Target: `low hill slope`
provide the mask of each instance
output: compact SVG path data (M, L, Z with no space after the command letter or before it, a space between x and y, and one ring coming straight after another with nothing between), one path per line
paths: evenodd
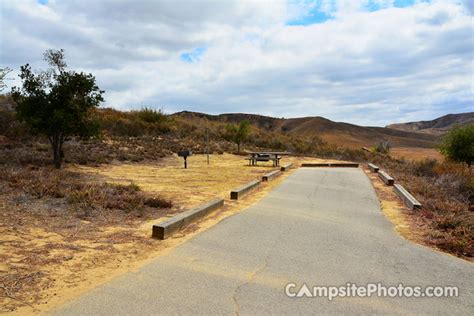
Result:
M411 132L419 132L427 134L440 135L445 133L450 130L453 126L458 125L463 126L471 124L474 124L474 112L469 112L467 113L454 114L450 114L428 121L421 121L405 123L393 124L386 126L388 128Z
M432 135L381 127L367 127L341 122L335 122L322 117L282 118L275 118L266 116L251 114L235 113L215 115L184 111L176 113L174 115L190 119L195 118L206 118L212 121L217 121L229 123L236 123L242 120L248 120L255 126L268 131L277 132L294 136L304 136L308 137L315 136L321 137L323 140L340 145L356 148L364 146L372 146L382 140L390 141L394 146L401 147L423 147L428 148L434 146L437 140L436 136Z

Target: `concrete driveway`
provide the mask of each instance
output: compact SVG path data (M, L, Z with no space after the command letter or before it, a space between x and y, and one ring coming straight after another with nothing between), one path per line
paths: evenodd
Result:
M132 272L92 291L54 312L59 315L100 314L104 315L195 314L316 314L340 313L414 314L453 314L466 315L474 313L474 265L457 258L406 241L395 232L392 225L382 214L372 185L362 170L349 168L314 169L301 168L288 177L283 183L259 202L242 212L228 218L136 272ZM348 297L329 300L323 297L290 298L285 295L285 285L295 283L292 294L305 283L309 286L345 286L349 282L362 286L368 283L380 283L384 286L410 285L415 286L458 286L460 292L458 297L431 298Z

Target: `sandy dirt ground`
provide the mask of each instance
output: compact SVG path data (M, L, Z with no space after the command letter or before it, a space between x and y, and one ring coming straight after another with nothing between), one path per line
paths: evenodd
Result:
M275 180L264 184L242 200L236 201L229 200L229 193L232 188L257 178L274 169L271 163L263 163L256 167L249 167L242 156L224 154L210 157L210 166L205 155L192 156L188 162L188 169L184 170L182 158L171 157L155 164L116 164L97 167L69 166L69 168L92 175L92 179L99 181L105 180L114 183L135 183L144 191L154 192L172 200L175 206L170 213L177 213L206 201L217 196L225 198L225 207L167 240L161 241L150 238L152 225L165 219L169 214L163 217L141 222L135 225L110 226L97 230L88 229L90 223L83 221L64 232L44 229L35 226L35 221L30 222L20 219L19 224L12 227L0 226L1 239L0 246L0 276L4 275L0 298L0 313L21 315L45 312L115 277L138 268L150 260L161 255L224 218L244 209L261 198L275 186L279 184L292 170L284 173ZM297 167L301 161L326 162L328 160L285 157L281 163L293 162ZM5 200L0 200L0 211L5 211L10 207Z

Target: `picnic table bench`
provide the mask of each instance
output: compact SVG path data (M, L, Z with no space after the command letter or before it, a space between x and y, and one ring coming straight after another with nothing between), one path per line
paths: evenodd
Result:
M249 165L253 166L257 165L258 160L259 161L272 161L274 167L279 166L283 155L288 155L291 153L287 152L250 152L248 158L245 159L249 161Z

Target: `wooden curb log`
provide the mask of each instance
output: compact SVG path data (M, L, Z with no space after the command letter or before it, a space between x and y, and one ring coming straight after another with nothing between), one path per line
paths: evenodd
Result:
M213 211L223 206L224 204L224 200L220 198L216 198L206 203L174 216L168 219L161 223L153 225L152 236L154 238L160 239L162 240L168 238L171 234L182 229L186 226L193 222L197 221L199 219L204 217Z
M276 170L274 171L273 171L262 176L262 182L268 181L272 179L280 174L281 174L281 170Z
M368 166L371 171L372 172L377 173L379 171L379 167L371 163L369 163Z
M257 187L261 182L261 180L256 180L252 181L231 191L230 196L231 199L237 200L250 191Z
M330 164L328 163L302 163L302 167L330 167Z
M281 171L284 172L288 170L293 167L293 164L291 163L287 163L289 164L286 164L282 166L281 167Z
M397 195L402 199L409 208L411 210L421 208L421 203L416 200L403 186L399 184L395 184L394 186L394 190Z
M385 172L383 171L379 171L378 174L379 176L385 184L389 186L393 186L394 184L394 179L389 175Z
M359 164L357 163L330 163L330 166L333 167L343 167L358 168L359 166Z
M302 167L355 167L355 168L359 167L359 164L357 163L302 163Z

